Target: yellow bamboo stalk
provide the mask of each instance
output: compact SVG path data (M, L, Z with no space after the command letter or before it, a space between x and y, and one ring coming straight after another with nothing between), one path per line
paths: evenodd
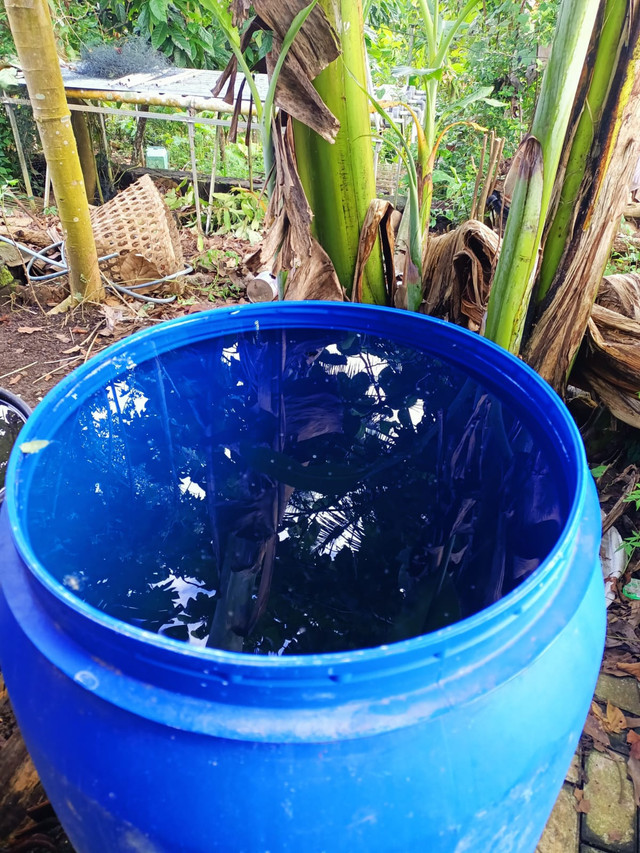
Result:
M5 6L17 53L25 78L46 161L49 166L57 206L66 246L71 294L73 299L99 300L103 293L83 177L57 55L52 24L46 0L5 0Z

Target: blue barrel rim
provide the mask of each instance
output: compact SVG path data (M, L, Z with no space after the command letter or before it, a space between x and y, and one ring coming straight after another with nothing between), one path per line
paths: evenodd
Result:
M183 317L140 331L106 348L95 358L75 370L53 388L27 421L9 460L5 504L15 549L32 578L52 596L79 616L118 636L196 663L238 667L259 680L277 671L282 674L305 671L321 676L320 670L351 666L356 662L387 665L398 657L429 655L444 642L465 647L494 632L505 619L511 620L530 609L566 566L563 551L578 534L588 489L592 487L581 438L575 423L554 391L533 369L498 346L465 329L435 318L378 306L306 301L224 307ZM563 439L564 454L558 453L566 472L575 476L565 524L552 550L532 574L508 594L477 613L434 632L382 646L323 654L274 656L246 654L196 646L142 629L107 615L78 598L50 575L32 550L19 516L24 510L18 505L18 489L30 487L30 477L24 482L19 475L24 455L20 450L21 444L51 435L70 414L66 405L72 400L77 403L131 367L147 359L214 336L260 328L281 328L285 323L287 328L330 328L368 332L434 352L442 360L463 368L471 376L474 372L469 366L491 368L495 377L501 365L510 365L509 388L497 396L515 406L519 391L520 405L528 426L551 426ZM437 342L453 337L466 344L453 355L434 350L433 342L412 340L430 326ZM547 403L548 409L539 408L538 419L526 418L524 397L531 403ZM131 359L131 345L144 351L144 358ZM48 434L38 434L41 419L49 420ZM206 333L213 321L218 326L214 334ZM482 383L490 387L492 381L482 374Z

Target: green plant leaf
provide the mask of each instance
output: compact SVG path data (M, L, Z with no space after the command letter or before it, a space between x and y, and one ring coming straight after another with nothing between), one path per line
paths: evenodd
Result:
M152 18L159 23L167 23L168 7L169 0L149 0L149 8Z
M404 65L402 66L398 66L392 69L392 73L394 77L398 77L417 76L421 77L424 81L432 79L441 80L443 75L443 67L431 68L420 68Z
M492 94L494 86L483 86L460 99L448 105L441 115L442 119L443 118L456 112L460 112L466 107L475 102L480 101L486 102L488 96ZM505 106L500 102L494 102L501 106Z
M452 184L456 183L455 178L451 175L443 171L435 168L432 174L432 179L434 183L445 183Z
M608 469L609 465L600 465L590 469L592 475L596 480L602 476Z
M188 55L190 59L194 59L195 52L193 44L185 36L178 32L172 31L171 35L172 41Z
M159 23L153 30L151 36L151 44L155 49L159 49L163 44L167 36L168 30L168 26L164 23Z

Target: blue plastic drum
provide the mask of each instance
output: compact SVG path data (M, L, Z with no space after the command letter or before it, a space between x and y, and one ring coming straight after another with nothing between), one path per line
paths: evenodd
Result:
M157 326L110 347L57 385L24 426L10 461L0 531L0 662L21 730L51 802L78 853L212 853L378 853L533 853L576 748L596 682L605 634L604 590L598 558L601 517L579 434L560 400L534 372L499 348L457 327L406 312L347 304L286 303L217 310Z

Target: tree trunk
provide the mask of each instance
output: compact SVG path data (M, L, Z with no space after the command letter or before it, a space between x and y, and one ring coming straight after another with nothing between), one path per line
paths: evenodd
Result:
M619 225L622 212L628 200L629 186L640 151L640 7L632 0L627 0L627 18L618 60L600 127L595 136L580 195L580 202L569 242L538 321L531 334L523 357L557 390L562 391L586 329L590 314Z
M98 180L92 141L88 125L86 113L75 111L71 115L71 119L72 127L76 142L84 181L87 200L90 205L94 202Z
M327 106L341 123L335 143L331 144L300 122L295 122L295 140L298 169L307 198L314 215L313 233L332 260L341 284L350 296L353 283L360 233L370 203L376 194L368 99L361 87L366 87L362 8L360 0L320 0L320 4L340 35L342 54L314 79L314 86ZM386 302L381 250L378 242L366 266L363 287L363 301L382 304ZM360 85L352 78L353 73Z
M56 50L52 25L46 0L5 0L5 6L20 63L24 74L45 157L48 164L66 245L66 254L69 265L69 279L72 298L100 299L103 294L83 177L72 127Z

